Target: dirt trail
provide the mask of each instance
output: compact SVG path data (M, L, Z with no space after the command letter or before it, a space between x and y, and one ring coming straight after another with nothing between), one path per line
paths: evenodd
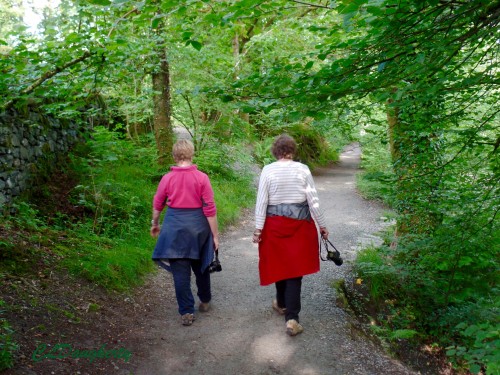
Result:
M354 145L345 149L338 167L318 170L315 180L326 215L331 237L345 259L344 266L338 267L331 262L322 262L320 273L304 277L301 319L305 332L295 337L286 336L284 319L271 310L271 301L274 295L274 286L260 287L258 275L258 254L256 245L252 244L253 219L250 215L236 227L230 229L221 240L221 260L224 271L213 275L213 309L207 313L197 313L197 319L191 327L181 327L170 276L163 272L155 275L142 293L141 303L145 309L143 317L138 317L133 348L133 374L152 375L197 374L246 374L250 375L279 374L323 375L340 374L411 374L415 373L387 355L352 326L350 316L335 304L336 292L330 287L333 281L344 277L360 244L378 240L373 234L383 227L383 209L375 203L363 200L355 191L355 175L359 159L359 148Z

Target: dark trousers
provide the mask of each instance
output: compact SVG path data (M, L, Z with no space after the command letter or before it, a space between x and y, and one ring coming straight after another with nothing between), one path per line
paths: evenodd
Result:
M277 301L279 307L286 308L285 321L292 319L299 321L299 315L301 308L301 291L302 277L296 277L298 278L293 278L279 281L275 283L276 287L276 291Z
M191 288L191 269L195 276L198 291L197 294L201 301L205 303L210 302L211 298L211 293L210 274L207 268L203 274L201 271L201 261L192 259L169 259L174 282L176 296L178 304L178 310L181 315L188 313L194 313L194 300Z

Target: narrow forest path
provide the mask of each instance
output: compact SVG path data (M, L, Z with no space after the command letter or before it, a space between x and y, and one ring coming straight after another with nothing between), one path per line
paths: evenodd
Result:
M221 259L223 271L213 275L213 309L207 313L197 313L197 319L191 327L184 327L180 323L170 275L161 272L154 276L142 293L141 302L145 308L144 315L136 319L138 324L134 330L134 374L148 375L201 374L242 374L253 375L276 374L296 375L375 374L411 374L415 373L387 355L362 334L352 328L351 317L335 304L336 292L331 286L332 282L344 277L359 245L377 239L373 234L383 227L383 208L378 204L362 199L355 190L355 175L359 161L360 151L356 145L351 145L344 150L339 164L333 168L326 168L316 171L315 180L332 239L344 255L344 266L338 267L332 262L322 262L320 273L304 277L301 319L305 332L295 337L286 336L284 318L272 312L271 305L275 286L259 287L257 246L250 241L254 223L251 214L237 226L228 230L221 240Z

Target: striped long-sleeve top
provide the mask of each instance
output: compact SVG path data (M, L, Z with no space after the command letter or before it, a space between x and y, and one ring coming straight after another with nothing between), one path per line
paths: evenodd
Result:
M290 160L285 161L277 161L265 166L262 171L259 181L259 185L255 213L255 225L256 229L262 229L265 222L267 206L285 203L301 203L307 200L311 214L313 218L319 227L326 227L326 224L322 209L320 207L317 191L309 168L304 164Z

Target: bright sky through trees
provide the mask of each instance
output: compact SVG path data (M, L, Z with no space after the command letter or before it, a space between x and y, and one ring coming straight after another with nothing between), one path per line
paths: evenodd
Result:
M42 19L42 13L44 8L47 7L54 9L60 4L60 0L23 0L24 15L23 19L25 23L29 27L28 31L32 33L36 33L38 25Z

